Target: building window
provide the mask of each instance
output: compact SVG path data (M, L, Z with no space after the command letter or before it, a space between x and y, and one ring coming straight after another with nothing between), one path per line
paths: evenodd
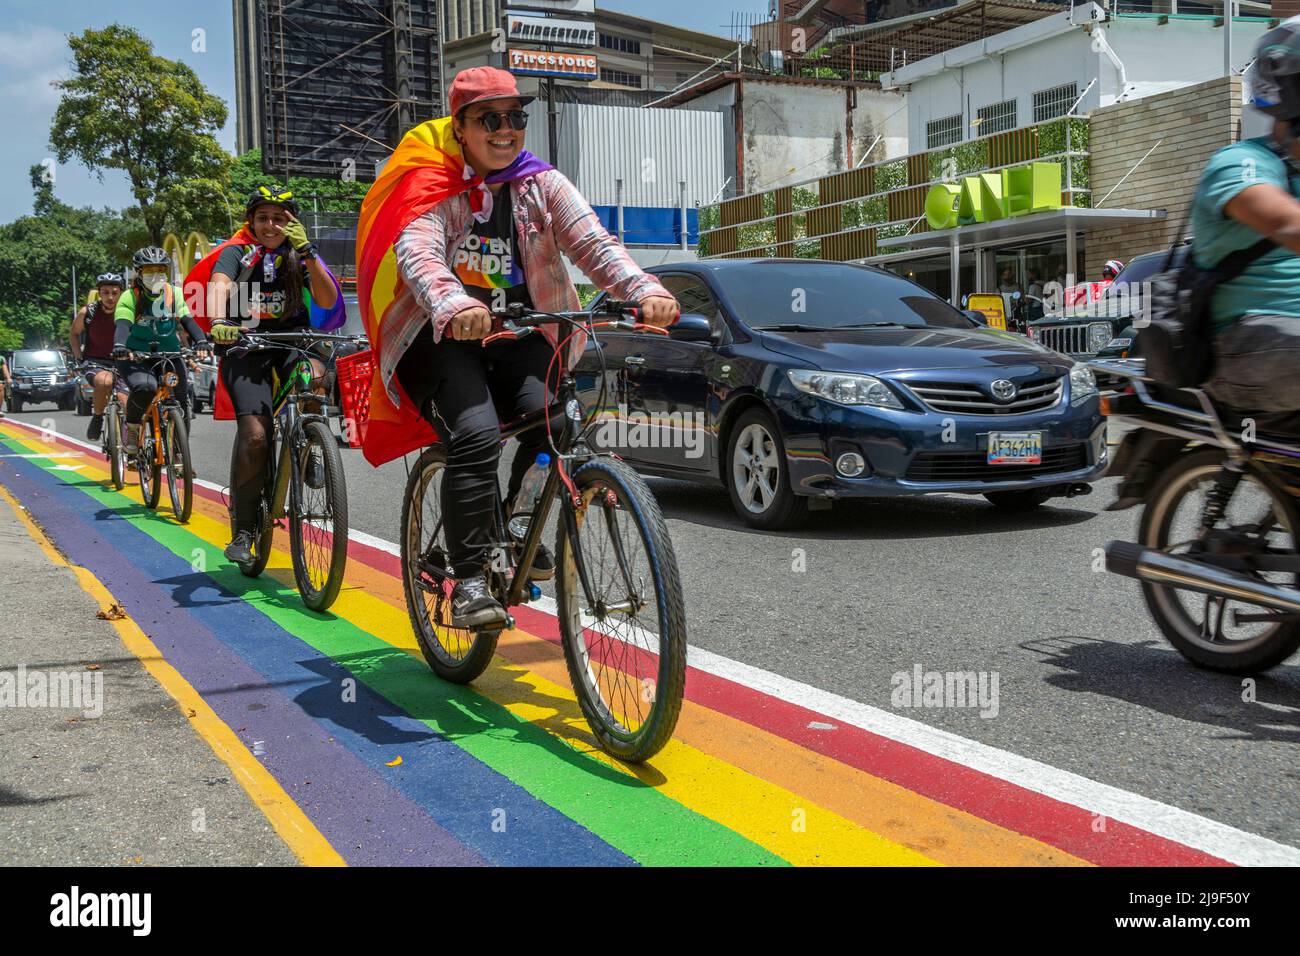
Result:
M1002 132L1016 128L1017 122L1017 100L1008 100L1003 102L980 108L977 112L978 120L976 127L977 135L984 136Z
M601 32L598 36L599 46L606 49L638 55L641 51L641 41L612 35Z
M1069 83L1049 89L1035 92L1033 96L1034 122L1039 123L1066 115L1079 96L1077 83Z
M642 88L642 76L612 69L600 68L600 80L612 84L637 88Z
M962 139L962 116L959 114L931 121L926 123L927 149L931 149L960 143Z

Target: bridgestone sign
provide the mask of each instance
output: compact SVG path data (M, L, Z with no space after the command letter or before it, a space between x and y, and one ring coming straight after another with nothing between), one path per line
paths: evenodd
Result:
M508 40L540 44L579 47L595 47L597 38L595 24L583 21L512 14L508 16Z

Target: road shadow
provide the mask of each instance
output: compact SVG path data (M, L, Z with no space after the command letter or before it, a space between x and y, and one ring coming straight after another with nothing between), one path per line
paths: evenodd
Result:
M194 608L216 606L227 606L242 603L242 599L219 584L206 572L194 572L167 578L156 579L154 583L172 588L172 598L181 608ZM196 594L200 591L214 592L221 596L216 599L197 599Z
M395 647L300 661L327 680L296 695L295 700L310 716L326 718L375 743L429 746L485 735L520 746L537 748L587 774L624 786L657 786L667 779L650 763L641 765L621 764L631 775L615 767L600 750L575 701L537 689L534 676L521 668L507 666L498 657L472 685L458 685L441 680L419 659ZM357 677L356 703L341 704L340 680L351 675ZM425 723L429 730L414 733L396 728L392 718L409 717ZM526 712L527 719L512 713L510 708Z
M56 803L85 796L85 793L67 794L48 797L33 797L0 783L0 808L14 808L26 806L35 806Z
M1003 511L981 498L950 495L865 499L843 499L834 503L830 511L810 511L800 527L779 531L767 531L750 527L736 515L726 489L661 478L646 478L666 518L688 521L704 527L768 537L825 540L901 540L998 534L1013 534L1040 529L1069 527L1089 521L1111 497L1107 491L1093 491L1087 508L1078 503L1080 499L1057 498L1036 509L1022 513Z
M1044 678L1047 684L1067 691L1097 694L1180 719L1224 730L1219 739L1300 743L1300 668L1284 666L1254 677L1254 702L1243 700L1245 678L1198 668L1161 642L1122 643L1081 636L1066 635L1023 642L1018 647L1039 655L1058 671Z

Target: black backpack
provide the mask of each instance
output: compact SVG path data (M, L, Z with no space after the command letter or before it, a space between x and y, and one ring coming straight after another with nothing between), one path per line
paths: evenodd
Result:
M1208 380L1213 365L1211 303L1212 294L1218 286L1237 277L1253 262L1278 246L1273 240L1265 238L1247 248L1230 253L1213 268L1197 267L1193 261L1193 251L1189 248L1183 266L1173 267L1175 245L1171 250L1163 270L1152 277L1147 309L1149 324L1140 331L1141 353L1145 359L1147 375L1159 382L1181 388L1198 386Z

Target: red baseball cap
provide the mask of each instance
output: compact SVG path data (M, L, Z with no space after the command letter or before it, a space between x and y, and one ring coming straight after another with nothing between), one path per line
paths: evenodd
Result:
M536 98L522 95L518 90L514 75L505 70L488 66L481 66L466 69L459 72L454 79L449 92L450 112L453 117L470 105L487 100L517 98L525 105Z

